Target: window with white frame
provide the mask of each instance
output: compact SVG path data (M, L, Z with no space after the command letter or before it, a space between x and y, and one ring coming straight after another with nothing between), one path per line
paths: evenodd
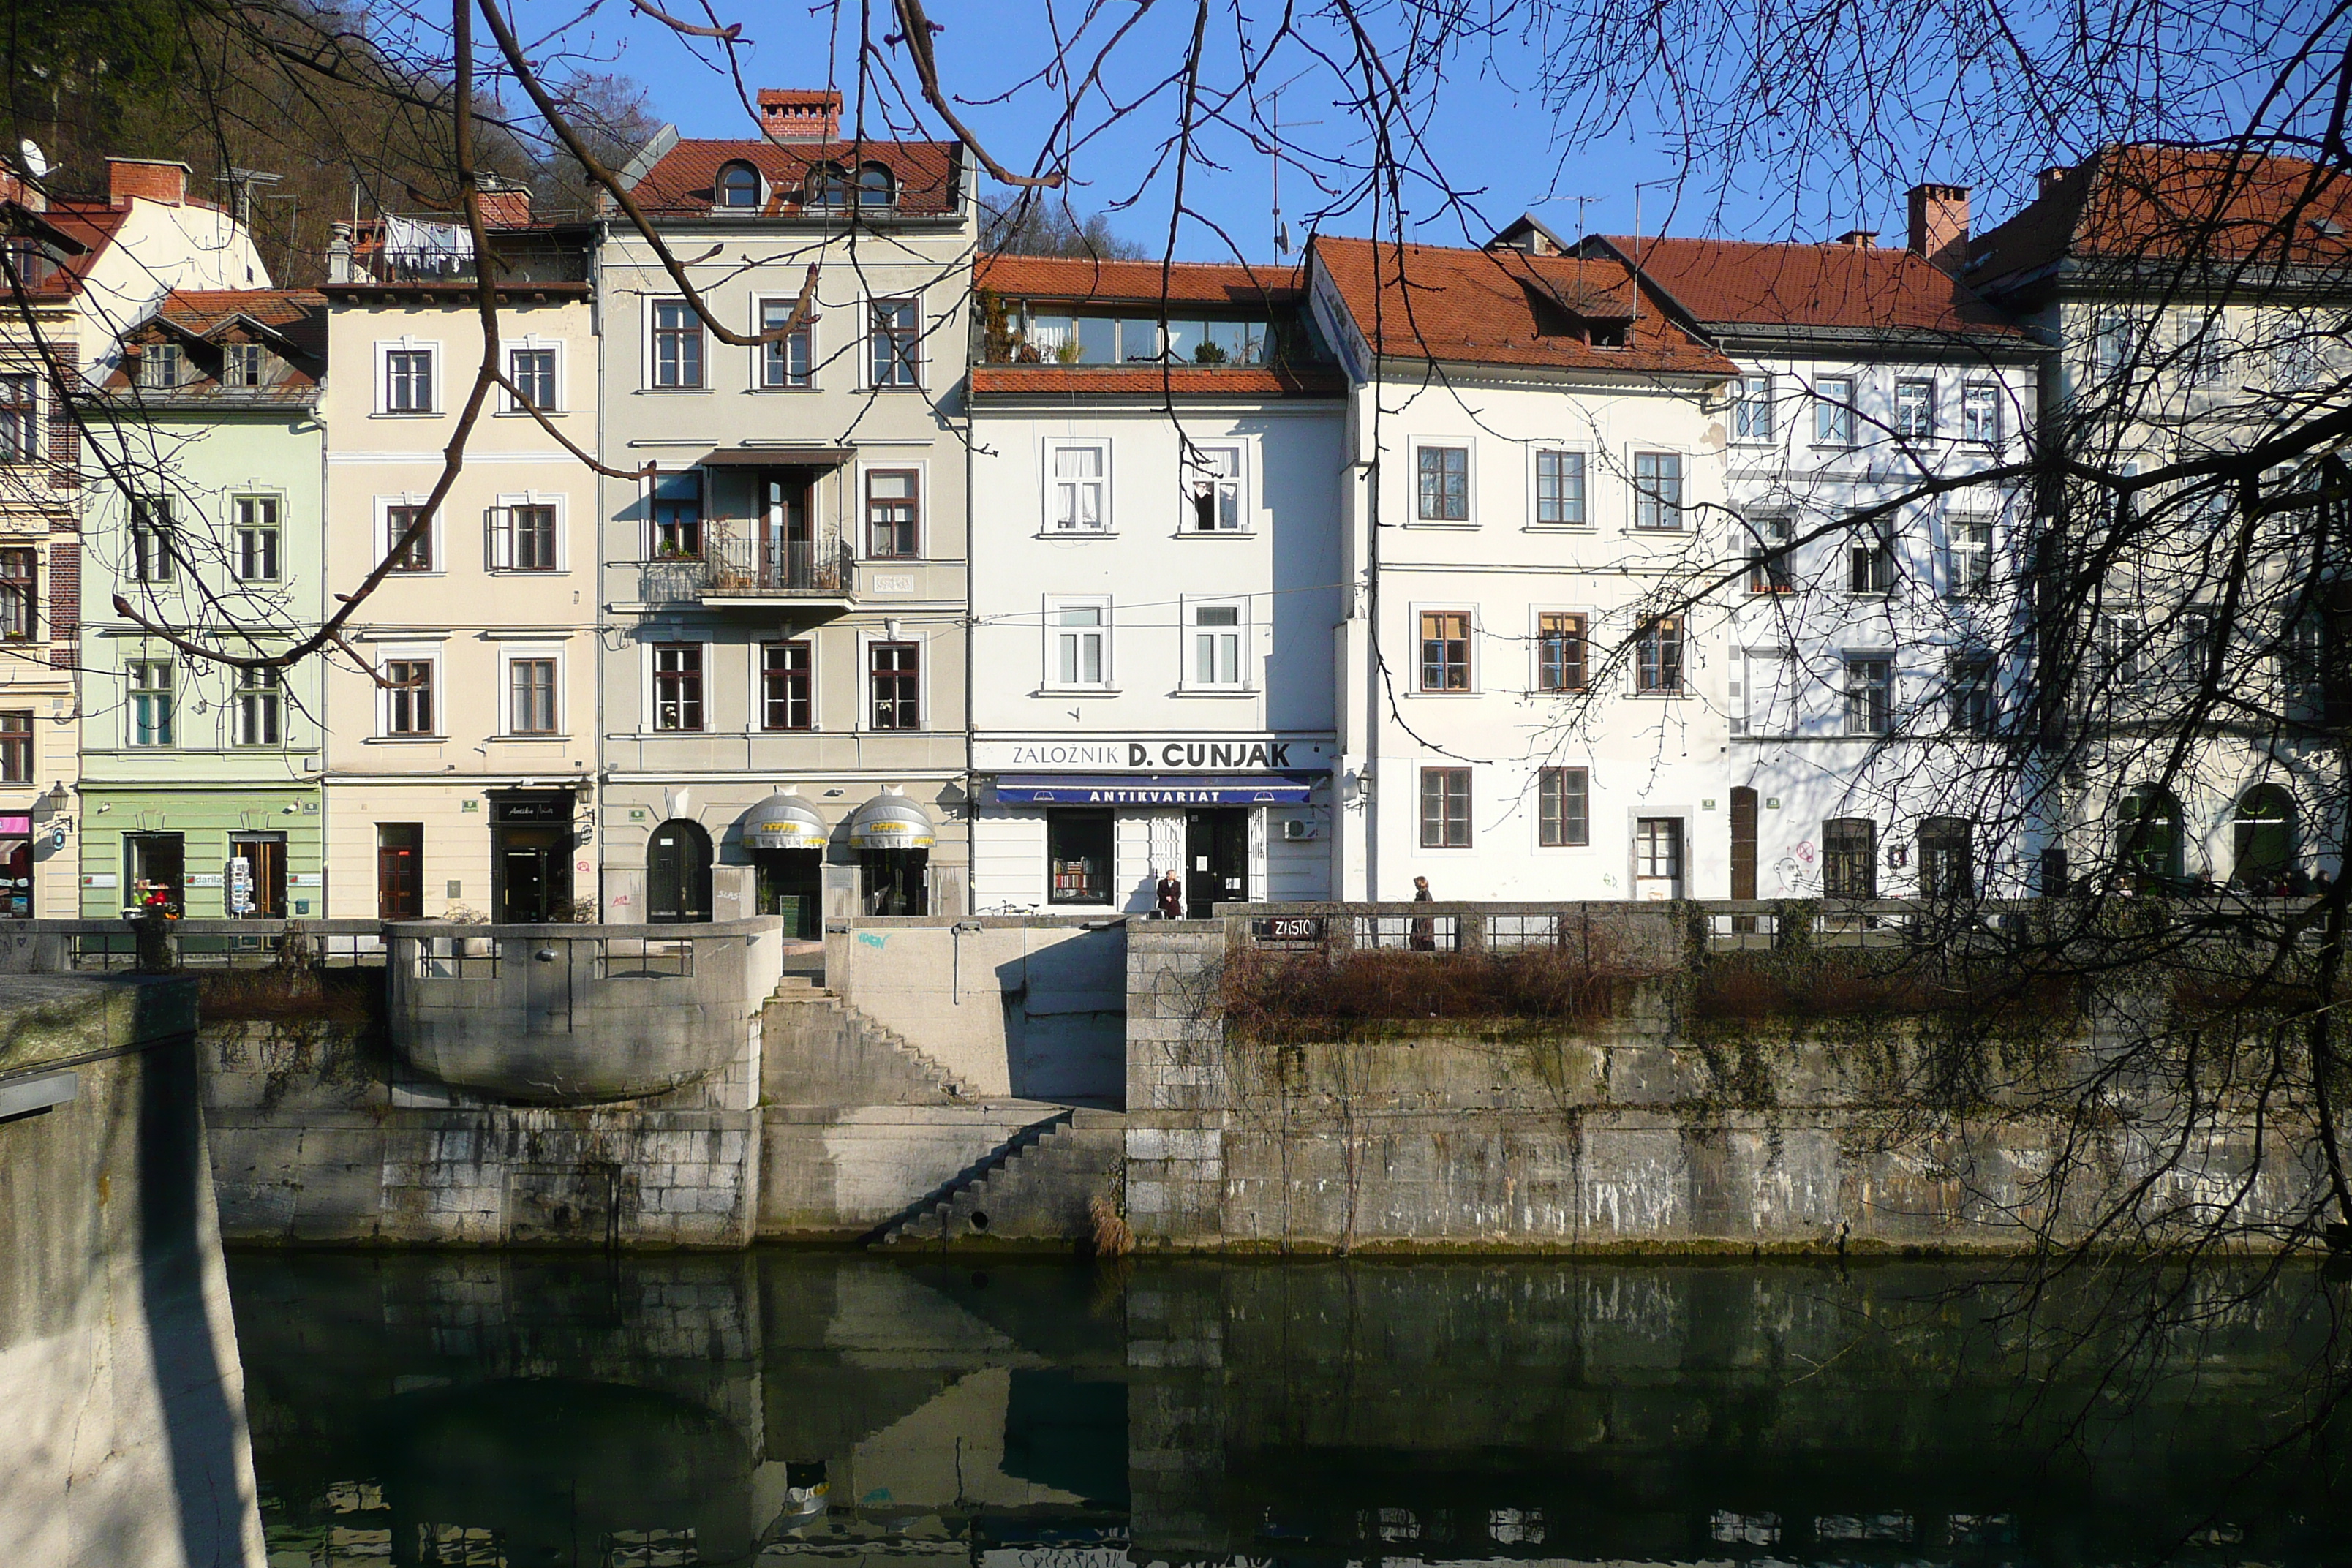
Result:
M1240 689L1246 685L1247 669L1244 656L1247 620L1245 601L1188 602L1186 635L1191 642L1187 668L1188 685L1202 689Z
M2121 375L2130 363L2135 325L2130 316L2117 313L2099 315L2094 329L2093 363L2096 374L2105 379Z
M1635 452L1633 456L1634 527L1641 530L1670 531L1683 528L1684 477L1682 455L1669 452Z
M764 342L758 347L761 387L772 390L800 390L813 387L814 352L813 322L803 321L787 335ZM760 300L759 330L763 333L775 332L790 322L797 300L782 299Z
M703 499L702 470L698 468L654 475L648 483L648 559L699 559L703 551Z
M535 409L541 412L555 412L561 408L557 350L551 346L526 345L508 349L508 376L513 386L508 395L511 409Z
M132 500L130 538L130 567L132 580L155 584L173 581L175 575L175 545L173 528L173 501L169 496L142 496Z
M814 645L804 638L765 642L760 645L761 728L772 731L807 731L814 728Z
M168 390L177 387L184 378L185 358L182 346L169 342L146 344L140 352L138 359L139 384L143 389Z
M1063 688L1091 688L1106 686L1110 679L1110 605L1105 600L1048 600L1046 615L1048 644L1047 685Z
M273 668L238 669L236 680L233 731L235 743L240 746L275 746L280 743L283 694L280 671Z
M2000 395L1999 385L1988 383L1971 383L1964 387L1962 407L1962 438L1979 445L1997 446L2001 440Z
M1423 610L1418 614L1419 652L1417 690L1425 693L1465 692L1472 690L1472 616L1465 610Z
M1586 690L1590 668L1588 616L1580 613L1546 611L1537 615L1537 690L1547 693L1573 693Z
M1992 575L1993 522L1989 517L1954 516L1948 523L1950 563L1948 591L1955 597L1978 597L1990 591Z
M1640 695L1676 695L1684 689L1685 664L1684 622L1680 616L1652 616L1641 622L1635 636L1634 689Z
M1423 445L1416 448L1416 520L1426 522L1467 522L1470 517L1469 479L1469 449L1464 445Z
M257 388L262 384L267 359L264 346L257 342L235 342L224 347L222 382L226 387Z
M1185 443L1182 453L1184 512L1182 525L1187 531L1202 533L1238 532L1245 527L1244 453L1240 446Z
M1795 519L1786 513L1758 513L1745 519L1751 535L1748 554L1748 591L1752 594L1785 594L1794 592L1792 552Z
M1773 377L1768 373L1756 373L1741 376L1734 387L1733 439L1746 443L1763 443L1771 441L1775 435L1775 411L1773 395Z
M2225 372L2229 346L2222 312L2219 307L2185 310L2179 313L2179 369L2183 378L2193 384L2205 384L2221 379Z
M436 411L436 351L430 347L390 346L383 350L383 393L380 411L397 414L428 414Z
M126 664L128 740L132 747L169 747L174 743L174 665L169 658L131 660Z
M389 656L382 663L382 732L388 737L424 737L436 735L437 658L422 651L404 651Z
M1895 383L1895 430L1898 437L1909 439L1931 438L1935 433L1935 388L1933 380L1925 378L1902 378Z
M551 501L520 500L500 504L490 510L488 564L492 571L550 573L559 570L559 525L557 507Z
M865 471L867 555L875 560L913 560L919 556L920 470L908 468L872 468Z
M1887 733L1891 725L1893 684L1892 659L1883 655L1849 656L1844 661L1843 726L1845 734L1858 736L1881 736Z
M1829 447L1853 447L1855 443L1855 382L1850 377L1824 377L1816 382L1813 394L1814 445Z
M700 643L656 643L651 648L654 719L653 729L663 731L700 731L705 728L704 648Z
M1951 727L1963 733L1979 735L1991 733L1995 726L1993 660L1981 654L1970 653L1951 656L1948 665L1948 688Z
M1107 442L1054 442L1048 444L1047 526L1052 532L1105 532L1112 526L1108 485L1109 448Z
M1883 595L1892 592L1895 572L1894 545L1890 526L1883 521L1856 523L1848 534L1848 592L1856 595Z
M39 457L37 379L34 374L0 374L0 463L23 463L36 460Z
M420 528L416 525L425 510L421 506L403 503L383 507L383 550L391 562L391 572L407 574L428 574L437 571L436 534L438 531L437 515ZM412 529L416 531L413 538L408 537Z
M648 387L660 390L691 390L704 387L704 330L699 317L684 300L656 300L650 306L650 353Z
M1541 527L1581 527L1588 521L1586 485L1586 454L1580 451L1559 449L1539 449L1535 453L1536 502L1534 523Z
M921 644L912 641L877 641L867 644L867 668L870 727L876 730L918 731L921 728L920 679L921 666Z
M236 580L248 583L276 583L280 577L280 531L278 497L262 495L247 495L235 497L232 503L234 521L234 568Z
M869 300L869 385L879 390L919 387L920 351L919 300L909 298Z
M525 648L509 651L506 656L506 731L512 735L553 735L561 731L560 687L560 656L552 649Z

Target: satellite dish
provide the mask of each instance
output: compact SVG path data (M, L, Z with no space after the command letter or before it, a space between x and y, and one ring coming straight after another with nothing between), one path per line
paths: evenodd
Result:
M20 151L23 164L35 180L44 179L50 171L51 166L45 153L36 142L27 137L20 142Z

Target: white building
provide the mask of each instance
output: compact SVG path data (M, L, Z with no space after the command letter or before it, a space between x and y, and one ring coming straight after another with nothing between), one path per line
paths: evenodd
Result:
M1423 876L1438 899L1536 900L1724 896L1730 884L1726 756L1731 672L1721 614L1670 615L1694 553L1727 548L1721 396L1736 367L1618 261L1318 238L1307 259L1313 318L1339 356L1349 380L1342 563L1349 595L1343 643L1339 888L1348 899L1405 899Z
M1636 263L1676 318L1738 362L1740 376L1709 437L1725 451L1732 550L1705 554L1709 591L1732 612L1721 677L1730 733L1725 790L1733 898L2021 892L2031 879L2016 773L2002 735L2023 709L2014 633L2019 548L2032 518L2021 486L1989 483L1922 495L1940 483L2022 460L2033 434L2038 344L2013 321L1955 280L1968 224L1965 189L1925 185L1912 192L1909 245L1892 248L1858 231L1821 246L1657 237L1592 239L1587 253ZM1541 249L1557 241L1525 219L1501 240Z
M1182 867L1187 910L1203 915L1214 902L1328 898L1335 742L1333 631L1339 619L1339 521L1346 389L1306 327L1297 272L1232 266L1109 263L1002 256L978 268L979 356L971 374L972 562L973 907L978 910L1149 910L1160 873Z

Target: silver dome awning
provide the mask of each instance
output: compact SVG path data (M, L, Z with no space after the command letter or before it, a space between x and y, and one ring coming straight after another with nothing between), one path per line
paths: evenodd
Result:
M857 810L849 826L850 845L861 850L930 849L935 842L935 826L925 807L895 789L874 797Z
M748 811L740 820L740 840L746 849L824 850L830 836L823 818L812 803L795 793L778 793Z

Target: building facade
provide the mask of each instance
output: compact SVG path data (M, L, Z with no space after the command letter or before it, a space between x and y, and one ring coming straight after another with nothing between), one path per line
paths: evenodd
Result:
M1335 631L1339 620L1339 519L1346 386L1308 325L1294 269L992 257L979 266L972 395L972 766L981 804L971 823L973 908L979 912L1139 912L1154 909L1162 875L1179 873L1184 909L1204 916L1216 902L1329 898L1336 748Z
M93 449L106 452L110 481L89 487L83 522L81 668L92 700L82 722L81 915L98 919L155 904L192 917L281 919L325 914L321 854L322 661L310 658L283 669L237 668L191 655L110 608L119 596L145 622L236 654L278 655L317 628L323 606L324 432L318 408L326 353L325 300L312 290L175 290L150 319L124 334L114 368L82 405Z
M761 91L761 141L653 140L626 172L635 196L710 314L707 320L633 225L607 223L595 265L604 322L604 456L608 466L641 475L602 484L603 608L612 626L602 657L604 918L614 921L706 919L717 890L748 881L756 910L784 914L813 936L824 890L869 913L956 912L967 908L966 339L977 208L960 147L842 138L837 93ZM793 323L804 288L814 315Z
M337 918L570 920L595 900L596 494L592 469L573 452L593 453L598 416L598 339L589 285L589 226L532 225L520 193L503 193L490 211L497 259L497 364L512 386L491 391L442 504L425 515L486 348L474 255L455 247L464 234L383 221L368 226L330 263L325 575L344 595L390 563L324 664L327 911Z

